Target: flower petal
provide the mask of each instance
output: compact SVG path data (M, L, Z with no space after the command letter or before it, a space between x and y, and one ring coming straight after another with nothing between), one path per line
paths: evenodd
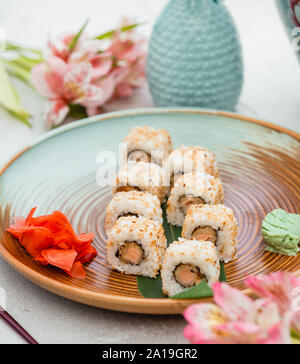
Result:
M134 91L133 87L131 86L129 82L123 82L116 86L116 88L115 97L119 98L123 98L132 96L132 95Z
M190 325L187 326L184 332L184 336L192 343L216 343L219 339L214 331L214 328L219 325L227 322L227 319L223 311L217 306L213 304L196 304L187 308L184 312L184 316L187 321Z
M254 301L240 291L231 287L225 283L217 283L213 285L214 298L215 302L219 305L231 321L240 321L255 322L256 309Z
M62 100L59 99L48 103L48 106L46 112L46 119L47 125L50 129L61 124L64 121L68 114L70 110L69 106L64 102L66 101Z
M48 71L45 76L47 82L52 90L58 95L63 95L64 91L64 87L63 80L68 68L68 65L61 59L57 57L48 57L45 62L48 67Z
M63 95L64 91L63 79L67 71L67 64L61 59L57 57L49 57L44 62L37 65L32 69L31 76L31 80L34 87L44 96L50 99L60 97L58 96Z
M281 320L281 322L269 328L266 333L261 334L260 338L259 338L257 343L262 344L291 344L290 323L291 319L290 318L290 313L287 313Z
M113 94L115 89L115 84L114 79L111 75L106 77L100 81L95 85L91 85L87 88L86 93L84 96L74 101L76 103L86 107L88 112L89 112L89 116L93 116L90 114L97 109L94 109L103 105L111 98Z
M112 57L109 55L99 55L97 56L96 56L91 59L91 63L93 67L93 71L92 78L94 80L98 79L103 76L107 75L111 69L113 64Z
M50 86L46 77L46 73L48 72L48 68L46 64L44 63L40 63L32 68L31 75L31 81L33 85L39 93L43 96L47 98L53 98L57 96L56 92L52 90Z
M257 300L255 301L256 311L256 317L255 321L257 325L261 328L266 330L280 322L281 322L281 318L279 310L277 304L269 299L263 299L261 300Z
M252 277L246 280L247 286L252 289L254 293L261 297L269 298L278 304L282 314L286 312L286 311L291 310L293 297L292 298L292 294L294 289L300 287L300 280L291 274L286 272L277 272L267 276L262 276Z
M92 70L93 72L92 65L88 62L82 62L77 64L69 64L69 68L64 78L64 95L66 99L73 103L77 103L76 100L78 99L85 98L91 84L92 78Z
M223 325L219 326L215 329L219 336L224 338L222 343L235 344L253 344L257 343L259 336L261 332L260 328L256 325L247 322L241 321L235 322L229 322Z

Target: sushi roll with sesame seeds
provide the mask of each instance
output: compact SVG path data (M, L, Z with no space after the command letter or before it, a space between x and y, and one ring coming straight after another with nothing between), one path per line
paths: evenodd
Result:
M215 245L210 242L199 242L182 239L173 243L167 249L163 262L163 266L161 272L163 291L165 294L171 297L181 292L185 289L193 287L206 280L209 286L211 286L219 281L220 273L220 266Z
M147 192L153 195L157 196L161 203L163 203L169 191L169 186L164 169L158 165L153 163L137 162L131 162L126 165L121 169L116 177L115 182L113 188L113 193L122 192L126 192L134 190L139 191Z
M191 173L193 172L182 175L171 190L167 205L167 219L170 224L178 226L182 226L184 222L185 216L192 205L201 205L210 204L208 205L222 204L224 199L224 193L223 186L220 179L214 177L206 173Z
M154 129L153 127L143 126L139 126L130 130L129 134L124 138L123 143L127 144L128 161L141 162L152 162L161 165L163 161L167 158L172 150L172 143L170 135L168 131L163 129Z
M158 222L142 217L122 217L118 219L108 234L107 251L107 256L109 264L115 269L122 273L130 275L140 275L153 278L157 275L162 266L162 262L167 246L167 241L164 232L163 226Z
M106 209L105 227L105 231L108 233L119 218L125 216L142 216L152 220L154 220L162 224L163 222L162 211L161 207L160 202L157 196L145 192L135 191L128 192L120 192L114 195L112 200L109 204Z
M209 174L215 177L219 177L219 173L215 156L212 152L199 146L182 146L179 148L174 150L170 155L167 161L167 168L169 169L169 173L171 181L171 186L173 186L181 175L185 173L195 172L204 172Z
M185 218L182 233L182 238L191 240L204 241L209 241L216 245L219 259L227 263L235 259L237 244L237 233L238 235L237 221L232 210L224 205L194 205L189 209Z

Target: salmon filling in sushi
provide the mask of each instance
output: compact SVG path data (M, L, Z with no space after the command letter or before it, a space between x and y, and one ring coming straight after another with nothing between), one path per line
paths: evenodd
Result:
M107 250L107 256L110 266L122 273L130 275L140 275L153 278L156 277L162 265L162 261L167 247L167 241L165 236L163 227L159 222L143 217L129 217L120 217L108 233Z
M185 289L193 287L205 281L210 287L219 281L220 273L220 265L215 245L211 242L179 239L179 241L173 242L167 249L163 262L163 266L161 272L163 291L165 294L171 297L181 292Z
M145 256L145 253L140 243L133 241L135 242L125 242L125 244L119 249L117 253L117 257L123 262L127 264L136 265L140 265L143 260Z
M195 265L189 264L181 264L175 268L174 274L176 281L180 284L185 288L190 288L201 283L202 280L205 279L204 275L200 273L200 271Z
M192 234L192 238L193 240L204 241L209 241L215 244L217 242L218 238L218 234L216 230L209 226L205 226L203 227L199 227L194 230Z

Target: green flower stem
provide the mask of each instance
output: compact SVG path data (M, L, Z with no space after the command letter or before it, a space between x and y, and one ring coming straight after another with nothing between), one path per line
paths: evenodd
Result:
M110 38L116 34L118 30L112 30L102 34L95 37L93 38L96 39L101 40L105 39ZM121 28L120 29L121 32L125 32L133 29L139 26L145 24L143 23L136 23L131 25L125 26Z
M12 76L17 78L23 82L27 85L31 87L32 87L31 80L31 72L10 61L2 60L2 61L5 65L5 67L8 73Z
M89 18L88 18L78 32L73 39L69 45L70 50L73 50L75 47L80 37L87 26L90 20Z
M11 62L29 71L35 66L40 63L44 61L43 60L42 58L38 59L35 59L29 58L23 55L21 55L17 58L12 60Z
M22 107L19 96L17 92L11 83L3 62L0 60L0 104L8 111L16 117L26 125L31 127L31 125L28 119L31 115Z
M6 44L5 50L8 51L12 51L21 52L21 53L25 51L25 52L34 53L34 54L39 56L41 60L42 58L43 60L43 54L41 50L34 48L24 46L20 46L12 42L7 41Z

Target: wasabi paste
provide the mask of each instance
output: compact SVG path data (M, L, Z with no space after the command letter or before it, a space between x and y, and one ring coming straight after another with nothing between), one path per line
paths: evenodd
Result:
M272 252L290 256L295 256L300 251L299 247L300 241L300 215L292 214L285 211L281 209L277 209L267 215L262 225L262 232L266 245L265 249Z

